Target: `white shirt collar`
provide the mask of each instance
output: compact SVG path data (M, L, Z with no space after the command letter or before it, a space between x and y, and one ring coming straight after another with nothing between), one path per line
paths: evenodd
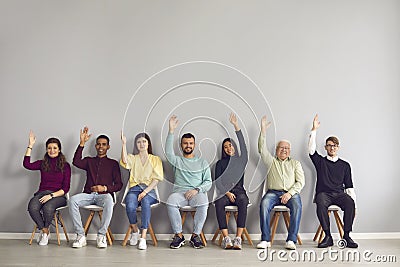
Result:
M336 162L338 160L338 156L332 157L331 158L328 154L327 157L327 159L333 162Z

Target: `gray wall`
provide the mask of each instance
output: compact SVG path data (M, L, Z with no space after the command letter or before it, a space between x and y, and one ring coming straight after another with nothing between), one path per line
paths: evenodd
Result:
M51 136L57 136L62 140L63 150L70 162L79 140L79 129L87 124L95 136L104 132L111 137L110 157L119 159L120 151L119 133L122 127L130 140L127 146L131 147L135 133L145 130L152 136L155 153L163 158L166 180L159 188L163 200L168 195L173 177L163 152L168 117L173 113L178 115L180 120L179 132L190 131L197 135L198 153L206 158L213 167L220 154L220 143L223 138L234 133L227 114L232 110L238 114L249 147L250 159L245 181L253 205L250 209L247 222L250 233L259 233L258 205L261 193L259 185L266 171L258 156L256 145L259 129L259 118L265 113L274 121L267 139L272 152L275 141L284 138L292 141L292 156L301 161L306 175L306 186L302 192L303 210L301 232L314 232L317 226L313 196L315 181L315 171L307 155L307 140L314 113L320 114L321 126L318 136L318 149L323 152L323 139L330 134L336 134L341 140L340 155L351 162L358 199L358 212L354 231L362 233L385 232L400 232L397 209L400 170L397 158L397 139L399 135L400 63L400 1L390 1L196 1L13 1L0 2L0 72L2 140L0 178L2 186L0 214L0 232L30 232L33 224L26 210L27 202L39 185L39 173L26 170L21 165L31 128L38 135L32 158L39 159L44 155L44 141ZM170 233L165 206L160 206L153 214L153 225L158 233ZM111 226L115 233L124 233L128 223L123 207L117 204ZM71 195L79 192L83 185L85 173L72 167ZM216 228L215 210L211 206L204 231L211 234ZM176 64L191 61L212 61L224 64L194 63L176 66L156 75L140 87L145 80L163 69ZM95 155L92 141L84 155ZM71 219L65 214L67 226L72 231ZM123 172L125 185L128 173Z

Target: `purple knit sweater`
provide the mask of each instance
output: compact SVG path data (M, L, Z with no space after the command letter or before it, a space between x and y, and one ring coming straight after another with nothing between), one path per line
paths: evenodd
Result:
M40 170L41 176L41 180L38 192L43 191L49 190L54 192L62 189L66 194L70 188L71 170L70 166L66 161L63 172L56 170L56 164L57 158L50 158L50 169L47 173L41 169L42 160L38 160L32 163L30 161L30 156L25 156L24 158L23 165L26 169L31 170Z

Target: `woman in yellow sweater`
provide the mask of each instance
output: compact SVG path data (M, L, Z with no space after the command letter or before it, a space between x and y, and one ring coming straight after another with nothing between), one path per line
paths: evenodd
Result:
M126 138L121 132L122 147L120 165L124 168L130 170L129 189L125 199L127 215L132 229L132 233L129 242L130 245L134 246L138 244L138 249L143 250L147 248L146 239L147 230L150 222L151 212L151 205L157 203L157 197L155 189L159 181L163 181L163 168L161 158L152 154L152 147L150 137L145 133L140 133L135 137L134 142L133 154L128 154L126 147ZM139 230L137 226L137 216L136 209L140 205L142 209L141 214L141 227L142 231L139 239Z

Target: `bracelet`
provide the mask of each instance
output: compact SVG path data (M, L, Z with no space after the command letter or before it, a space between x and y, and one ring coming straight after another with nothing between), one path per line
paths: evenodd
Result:
M33 148L28 146L27 149L31 149L32 151L32 149Z

